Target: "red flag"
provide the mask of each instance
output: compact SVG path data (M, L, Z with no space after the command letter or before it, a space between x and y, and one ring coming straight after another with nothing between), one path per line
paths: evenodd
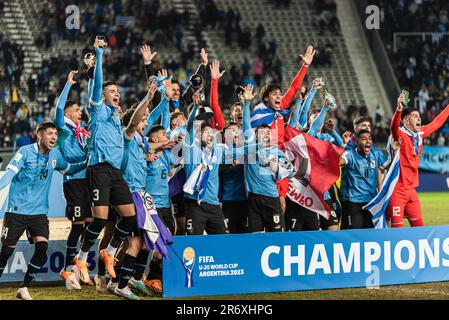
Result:
M328 142L320 140L298 130L288 126L285 132L285 145L287 158L294 164L296 172L295 176L290 179L288 189L287 196L293 201L304 207L325 217L329 218L331 210L323 199L324 193L330 189L340 176L339 160L344 150Z

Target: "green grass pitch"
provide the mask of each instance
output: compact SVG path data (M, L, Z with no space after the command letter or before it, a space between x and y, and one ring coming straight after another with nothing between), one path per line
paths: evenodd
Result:
M214 296L202 297L195 297L192 299L217 299L221 300L228 299L232 300L253 299L271 300L290 299L298 300L305 299L331 300L334 299L365 299L369 300L396 299L449 299L449 282L439 282L437 283L431 283L395 286L386 286L375 289L357 288L330 290L300 291L273 293L265 293L241 295ZM105 300L122 299L109 294L98 294L93 287L88 287L84 286L82 290L66 290L64 284L61 282L48 284L36 283L30 288L30 292L34 299L51 300ZM419 193L423 214L425 225L449 225L449 193ZM14 300L17 288L17 284L0 284L0 300ZM150 300L155 298L144 298Z

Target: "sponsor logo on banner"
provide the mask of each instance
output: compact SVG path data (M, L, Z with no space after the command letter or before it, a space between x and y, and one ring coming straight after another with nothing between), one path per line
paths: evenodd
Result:
M186 278L185 283L185 287L190 288L194 286L193 274L194 270L195 262L195 251L192 247L188 247L184 249L183 254L183 265L185 269L185 276Z

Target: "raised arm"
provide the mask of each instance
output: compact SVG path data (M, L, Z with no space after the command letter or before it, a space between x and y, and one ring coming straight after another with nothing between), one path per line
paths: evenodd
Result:
M422 127L422 131L424 132L423 137L424 138L429 136L434 132L444 125L449 116L449 105L447 105L443 111L439 113L435 119L430 123L429 124Z
M405 99L403 93L401 93L397 101L397 107L391 122L390 130L394 140L398 140L400 135L400 129L399 131L401 121L401 117L403 108L403 104Z
M194 123L197 111L199 107L200 98L196 95L193 96L193 97L194 101L194 105L189 115L187 123L187 141L186 141L189 147L193 145L195 132L194 131Z
M329 109L327 106L323 106L318 116L312 123L307 133L312 136L315 137L316 137L323 125L325 120L326 115Z
M9 185L16 174L16 172L11 169L7 169L7 170L0 180L0 190L4 189L5 187Z
M56 114L56 123L57 127L61 129L62 128L64 127L64 110L68 97L70 90L72 85L76 83L73 78L79 72L74 70L69 73L67 81L57 101Z
M96 62L94 72L94 80L93 91L92 96L90 102L94 107L101 106L102 97L103 75L103 71L102 69L104 49L100 46L104 46L103 41L96 39L94 44L95 50Z
M211 73L211 81L210 98L210 102L211 108L214 114L213 121L214 121L214 125L216 129L221 131L224 127L226 123L225 119L224 119L222 111L219 105L219 101L218 82L223 75L225 71L224 69L221 73L219 69L220 62L216 60L212 62L210 67Z
M302 102L304 101L298 98L297 102L296 103L295 110L292 114L289 121L288 125L293 128L295 128L298 126L299 122L299 115L301 111L302 107Z
M308 46L305 54L300 56L303 62L304 62L301 68L296 76L291 83L289 88L285 94L282 98L281 103L281 109L285 109L289 107L291 102L301 86L308 69L313 60L315 54L315 50L312 46Z
M171 120L170 113L169 102L170 100L173 96L172 77L169 78L169 79L165 81L165 92L166 96L165 97L168 103L164 103L161 107L162 108L161 113L162 111L161 120L161 124L167 132L170 130L170 118Z
M155 83L152 83L146 95L143 99L139 104L134 112L126 129L126 136L130 138L132 138L136 132L138 126L148 109L148 105L151 100L152 99L157 88Z

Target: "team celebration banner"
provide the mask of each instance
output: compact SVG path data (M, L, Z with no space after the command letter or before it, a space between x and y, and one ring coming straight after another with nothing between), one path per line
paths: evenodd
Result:
M449 226L394 229L374 229L331 231L290 232L282 233L193 236L176 236L170 251L170 260L164 260L163 297L178 297L212 295L305 290L374 286L442 281L449 281Z
M427 170L440 173L449 173L449 147L428 146L424 146L419 167L421 169Z

